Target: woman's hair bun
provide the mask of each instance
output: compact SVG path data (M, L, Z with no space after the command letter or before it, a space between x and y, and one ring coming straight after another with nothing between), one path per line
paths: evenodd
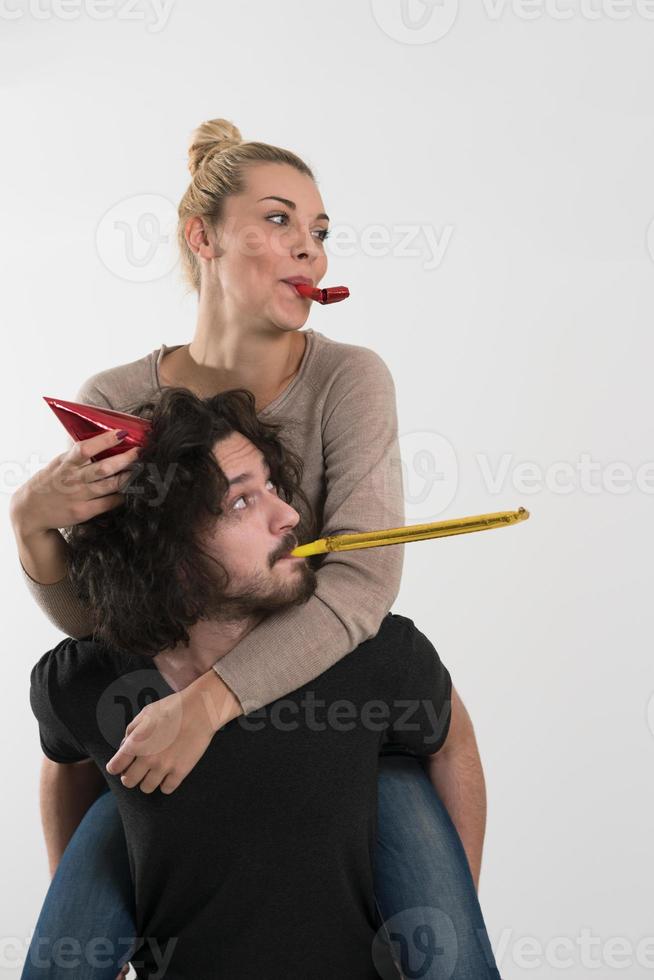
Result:
M188 166L192 176L196 173L205 158L231 145L235 145L242 142L241 133L235 125L226 119L214 119L201 123L193 133L188 155Z

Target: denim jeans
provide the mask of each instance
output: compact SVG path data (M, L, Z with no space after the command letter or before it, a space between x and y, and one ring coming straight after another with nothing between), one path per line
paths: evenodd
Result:
M465 853L455 827L418 760L409 756L380 756L378 786L378 832L375 853L375 888L378 934L373 944L373 960L381 978L401 977L435 980L499 980ZM113 980L137 947L133 893L124 833L114 794L107 787L85 815L68 844L49 887L29 948L21 980Z

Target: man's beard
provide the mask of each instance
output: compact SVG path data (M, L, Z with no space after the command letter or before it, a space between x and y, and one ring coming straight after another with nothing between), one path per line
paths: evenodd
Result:
M317 583L316 572L305 560L293 572L281 582L259 571L245 584L238 586L238 595L225 595L217 585L216 594L208 600L203 617L207 619L232 621L246 618L254 614L271 613L282 609L303 605L314 594Z

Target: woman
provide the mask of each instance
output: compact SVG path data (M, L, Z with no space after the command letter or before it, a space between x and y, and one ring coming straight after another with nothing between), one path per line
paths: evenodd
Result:
M78 392L77 400L125 411L168 386L185 386L202 397L240 386L252 390L260 417L284 420L283 438L305 461L303 488L319 518L321 535L404 524L394 386L383 360L366 348L336 343L312 330L301 332L311 306L286 279L301 276L317 285L326 273L327 218L312 172L296 154L267 144L242 142L238 129L223 119L201 124L191 142L189 168L193 178L180 204L178 236L185 276L199 295L197 327L191 344L157 350L137 361L93 375ZM327 555L317 574L317 593L303 606L269 616L210 671L173 697L183 701L182 725L175 737L166 734L166 699L149 706L128 725L126 739L106 769L136 791L147 775L148 791L173 792L197 762L219 727L308 683L376 632L399 591L404 546ZM414 931L423 921L419 909L439 907L450 920L457 964L450 978L497 977L476 895L483 836L483 802L476 822L465 812L456 813L459 834L417 758L380 759L378 848L375 856L377 901L382 922L393 919L394 932ZM59 531L118 505L136 455L133 450L93 464L89 457L117 441L109 432L74 446L24 485L12 498L12 518L27 586L54 624L76 638L90 633L93 620L76 597L67 576L67 543ZM41 937L66 935L86 944L101 924L117 955L108 967L78 965L75 977L111 977L128 956L116 937L134 935L128 865L113 794L104 791L88 810L67 846L49 890L31 946ZM32 947L22 977L71 975L51 964L45 970L32 962ZM164 750L147 752L146 734L154 733ZM454 697L460 724L470 724L464 706Z

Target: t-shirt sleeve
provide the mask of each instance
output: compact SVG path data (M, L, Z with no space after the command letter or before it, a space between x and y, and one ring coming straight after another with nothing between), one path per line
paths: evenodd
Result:
M391 701L390 726L385 735L385 742L391 746L398 744L421 756L434 754L442 747L448 735L451 718L452 683L450 675L430 640L407 618L394 615L394 620L404 620L405 624L397 652L399 671L395 695Z
M316 571L317 587L307 603L270 614L213 667L215 671L237 696L246 714L267 704L314 680L366 640L376 635L399 591L405 545L328 553ZM367 348L354 348L351 357L340 364L331 380L322 420L322 438L325 469L325 498L320 536L353 533L404 525L404 492L398 439L395 388L391 373L381 357Z
M70 672L69 658L70 646L76 642L68 638L51 650L44 654L32 669L30 677L30 704L38 723L41 747L47 758L59 763L72 763L88 759L89 754L75 737L61 717L57 706L62 702L62 689Z

